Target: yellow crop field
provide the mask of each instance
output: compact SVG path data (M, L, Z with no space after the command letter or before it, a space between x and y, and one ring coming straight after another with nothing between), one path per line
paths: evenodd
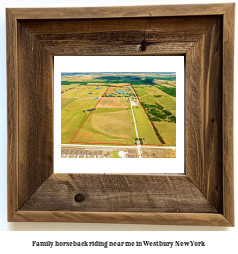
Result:
M115 97L117 98L111 97L103 97L100 101L98 105L97 104L97 108L129 108L129 102L123 101L122 102L121 98Z
M133 142L129 110L118 110L113 112L103 111L99 109L92 113L88 118L75 137L73 142L92 143L110 143L129 144Z
M163 138L165 142L166 146L176 146L176 123L166 122L155 122L155 126L158 128L159 132Z
M66 90L70 90L68 89L73 88L77 86L78 85L80 84L73 84L71 85L61 85L61 92Z
M95 108L93 107L97 104L98 100L94 99L96 100L90 99L78 99L73 103L69 104L65 109L71 111L79 111L79 110L81 111L90 109Z
M91 122L92 128L96 129L95 130L112 137L125 138L127 139L131 137L131 130L130 119L129 110L122 110L120 111L113 112L109 112L98 114L93 114L92 117Z
M88 97L101 97L107 89L109 87L103 86L99 87L95 86L91 86L81 85L83 86L79 86L72 88L73 89L67 91L62 94L62 97L75 97L79 98Z

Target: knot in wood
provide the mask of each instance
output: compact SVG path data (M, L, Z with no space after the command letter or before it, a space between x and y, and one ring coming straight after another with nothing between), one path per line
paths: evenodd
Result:
M140 51L146 51L147 46L147 42L144 40L141 41Z
M77 202L82 202L85 198L83 194L77 194L76 196L75 194L74 200Z

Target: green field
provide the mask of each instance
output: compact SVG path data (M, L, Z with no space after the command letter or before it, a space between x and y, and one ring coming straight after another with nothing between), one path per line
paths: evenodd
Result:
M61 111L63 109L70 104L76 100L78 98L61 98Z
M156 128L165 145L168 146L176 146L176 98L166 93L160 89L156 86L144 85L146 86L133 86L146 112ZM169 85L174 88L174 86Z
M69 144L71 140L76 143L89 143L98 144L103 143L108 144L137 145L137 140L136 131L131 109L133 109L140 142L142 144L176 146L176 83L173 74L157 76L155 74L152 76L138 74L133 76L126 74L124 76L116 75L111 77L107 74L100 79L101 75L91 73L87 76L80 75L64 77L61 87L61 144ZM130 100L135 102L131 108ZM132 82L134 90L129 85ZM143 80L148 83L143 85ZM131 77L131 82L127 82ZM92 110L96 105L96 109ZM156 133L159 133L159 138Z
M136 121L137 128L139 136L143 141L143 144L149 144L158 145L162 145L162 144L158 138L145 112L141 105L137 107L133 107L133 109Z
M88 97L98 97L102 96L105 91L106 91L107 87L99 86L91 86L79 85L81 86L72 87L72 89L63 92L62 97L75 97L79 98Z

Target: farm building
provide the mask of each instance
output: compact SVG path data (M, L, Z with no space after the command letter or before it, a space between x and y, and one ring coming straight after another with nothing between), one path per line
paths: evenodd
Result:
M110 154L108 151L105 155L104 153L104 158L107 158Z
M99 159L102 154L102 151L101 149L98 153L98 157Z
M126 95L127 93L127 91L123 90L119 90L115 92L118 94L122 94Z

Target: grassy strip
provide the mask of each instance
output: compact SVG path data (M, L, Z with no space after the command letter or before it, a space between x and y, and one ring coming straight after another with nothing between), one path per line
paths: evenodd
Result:
M158 112L153 112L152 110L152 113L150 108L150 110L150 111L149 111L152 115L152 118L151 116L148 112L149 107L152 107L152 109L155 107L159 107L159 105L161 110L162 109L164 108L160 105L159 104L157 105L149 105L142 102L141 102L145 110L146 110L148 116L157 135L156 135L162 144L166 144L165 143L164 139L163 139L155 125L154 126L153 120L160 121L161 121L160 118L161 118L161 114L158 114ZM166 117L167 117L166 113L165 116ZM146 105L147 107L145 107Z
M113 151L113 158L122 158L118 156L118 151Z
M137 106L139 107L133 107L134 114L136 122L139 138L139 140L143 142L143 144L155 144L161 145L161 142L158 137L153 126L150 122L146 113L141 105ZM134 142L138 141L137 140L135 137Z
M76 128L80 128L80 127L86 119L89 113L85 113L83 117L78 124L77 126L76 124Z

